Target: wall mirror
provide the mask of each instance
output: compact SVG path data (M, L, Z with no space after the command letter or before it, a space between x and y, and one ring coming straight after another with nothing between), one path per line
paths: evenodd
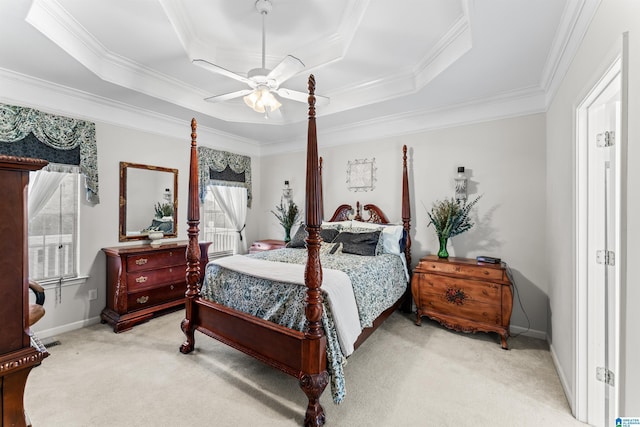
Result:
M120 162L120 196L119 241L123 241L178 237L176 231L178 199L178 170L168 168L123 162Z

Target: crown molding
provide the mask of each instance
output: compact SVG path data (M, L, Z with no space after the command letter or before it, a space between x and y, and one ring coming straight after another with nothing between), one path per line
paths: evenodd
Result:
M188 122L174 117L150 111L42 80L0 68L0 86L4 87L0 95L0 101L7 104L24 106L37 109L54 114L73 117L85 120L108 124L179 139L190 140L190 128ZM199 140L203 146L202 141L215 141L215 148L228 149L240 154L260 156L261 147L259 142L207 127L198 125Z
M569 69L570 65L580 46L591 22L602 0L568 0L565 6L557 32L541 76L541 86L546 93L545 108L549 107L561 83Z
M472 124L546 112L544 91L537 87L532 87L515 91L507 92L497 96L477 100L439 109L418 110L361 121L342 126L318 129L318 143L320 147L329 147L374 140L378 140L440 129ZM290 152L304 151L305 147L301 145L299 141L289 141L281 143L270 144L262 148L261 156Z

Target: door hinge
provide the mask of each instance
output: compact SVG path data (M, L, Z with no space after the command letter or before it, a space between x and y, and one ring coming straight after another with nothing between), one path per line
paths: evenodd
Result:
M615 144L615 132L613 131L606 131L602 133L598 133L596 137L596 143L597 147L607 147L611 146Z
M603 264L611 266L615 265L615 255L613 251L602 250L598 250L597 252L596 250L596 262L599 264Z
M609 385L614 386L614 373L610 370L606 368L602 367L597 367L596 370L596 379Z

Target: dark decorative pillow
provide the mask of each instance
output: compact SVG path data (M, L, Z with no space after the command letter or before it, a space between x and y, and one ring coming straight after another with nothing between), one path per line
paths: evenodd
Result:
M304 224L301 224L293 237L286 247L289 248L305 248L306 244L305 240L307 236L306 228ZM332 228L320 228L320 235L324 243L331 243L339 233L339 230Z
M334 228L321 228L320 231L320 235L322 238L323 242L329 243L333 242L340 232L338 229Z
M345 231L340 232L333 242L336 243L342 243L342 252L347 253L366 256L376 256L376 249L380 236L380 230L369 232L358 232L356 233Z
M295 234L291 240L286 246L288 248L305 248L306 246L305 240L307 233L304 224L301 224L298 228Z
M405 251L407 240L407 233L406 229L403 229L403 232L402 237L399 242L400 252L402 253L406 252Z

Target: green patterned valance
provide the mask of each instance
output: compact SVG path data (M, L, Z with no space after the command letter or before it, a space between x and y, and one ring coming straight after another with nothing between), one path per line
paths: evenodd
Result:
M200 198L203 202L207 184L230 186L239 186L247 188L247 206L251 207L252 196L251 159L250 157L200 146L198 148L198 159Z
M88 201L92 203L99 203L98 187L97 148L94 123L46 113L31 108L8 105L0 103L0 153L10 155L43 159L54 163L79 165L81 173L86 177L86 196Z

